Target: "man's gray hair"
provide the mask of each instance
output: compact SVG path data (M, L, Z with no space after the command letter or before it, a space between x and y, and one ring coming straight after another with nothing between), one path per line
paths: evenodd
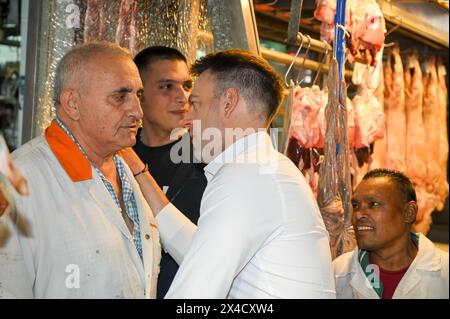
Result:
M60 106L60 95L63 89L65 89L72 81L79 81L83 78L79 76L82 75L87 71L87 67L92 58L100 56L121 56L129 58L133 61L133 57L129 50L125 49L114 43L106 42L89 42L75 47L65 54L58 64L55 73L55 77L53 94L53 98L55 107Z

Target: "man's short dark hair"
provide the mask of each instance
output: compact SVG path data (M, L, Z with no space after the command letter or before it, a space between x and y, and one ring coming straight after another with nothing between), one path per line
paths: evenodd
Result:
M388 169L375 169L366 173L362 180L366 180L371 178L384 177L388 178L395 183L396 183L406 202L413 201L417 202L416 192L409 178L404 174L402 172Z
M134 61L140 72L141 78L143 78L143 74L152 63L159 60L184 61L187 65L187 60L185 56L178 50L170 47L162 46L152 46L146 48L141 51L135 56Z
M228 88L233 87L239 90L248 105L253 105L257 108L256 111L265 115L268 123L272 120L278 109L283 97L283 83L279 75L267 61L247 51L233 49L207 55L195 62L191 68L191 72L194 76L198 76L207 70L216 78L215 91L215 96L219 98Z

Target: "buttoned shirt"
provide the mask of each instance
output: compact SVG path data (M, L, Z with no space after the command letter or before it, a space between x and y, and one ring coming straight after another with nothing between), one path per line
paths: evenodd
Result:
M142 259L142 245L140 232L138 210L132 187L131 186L129 179L125 173L124 164L119 159L117 155L113 155L113 160L119 175L119 179L121 183L125 212L129 218L133 221L133 226L132 235L137 251ZM100 177L104 185L120 210L122 210L119 199L112 185L100 170L97 168L95 164L91 162L92 166ZM72 140L87 159L90 160L83 148L78 142L66 126L56 117L56 122Z
M157 219L164 247L181 265L166 298L335 298L335 288L332 272L328 233L311 190L297 167L287 158L274 149L269 136L263 131L239 139L204 168L208 183L201 202L200 215L197 228L172 205L168 204L158 215Z

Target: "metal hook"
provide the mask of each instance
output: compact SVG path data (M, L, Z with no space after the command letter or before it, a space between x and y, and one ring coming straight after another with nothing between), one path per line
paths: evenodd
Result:
M341 24L336 24L336 27L343 30L344 34L348 37L350 37L350 35L347 29Z
M286 71L284 79L285 81L286 86L289 87L287 80L288 75L292 68L295 63L296 60L299 55L300 52L303 46L303 36L299 31L298 36L301 41L300 45L292 61L289 66L287 71Z
M306 50L305 55L302 62L301 68L299 71L296 82L298 86L299 85L304 81L304 78L302 78L299 82L300 76L303 73L306 60L306 58L309 52L311 45L311 37L308 35L306 35L306 36L308 40L308 45Z
M327 42L324 40L322 40L325 46L325 52L319 67L319 69L318 69L312 85L313 86L315 85L317 81L321 71L324 63L325 63L329 50L329 46Z
M390 34L399 28L402 24L402 16L398 16L396 17L392 17L399 20L396 26L393 27L393 28L386 32L385 37L385 38Z

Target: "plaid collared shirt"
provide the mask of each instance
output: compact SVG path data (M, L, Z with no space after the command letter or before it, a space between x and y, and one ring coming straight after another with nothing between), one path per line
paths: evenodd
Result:
M128 216L133 222L133 227L132 236L137 250L142 260L142 243L140 233L138 210L132 187L130 182L125 172L124 164L120 160L116 154L113 158L121 182L124 207ZM84 150L64 124L56 117L56 122L76 144L80 150L89 161L103 182L103 183L112 197L117 206L122 210L118 197L113 188L112 184L107 180L103 174L89 159Z

